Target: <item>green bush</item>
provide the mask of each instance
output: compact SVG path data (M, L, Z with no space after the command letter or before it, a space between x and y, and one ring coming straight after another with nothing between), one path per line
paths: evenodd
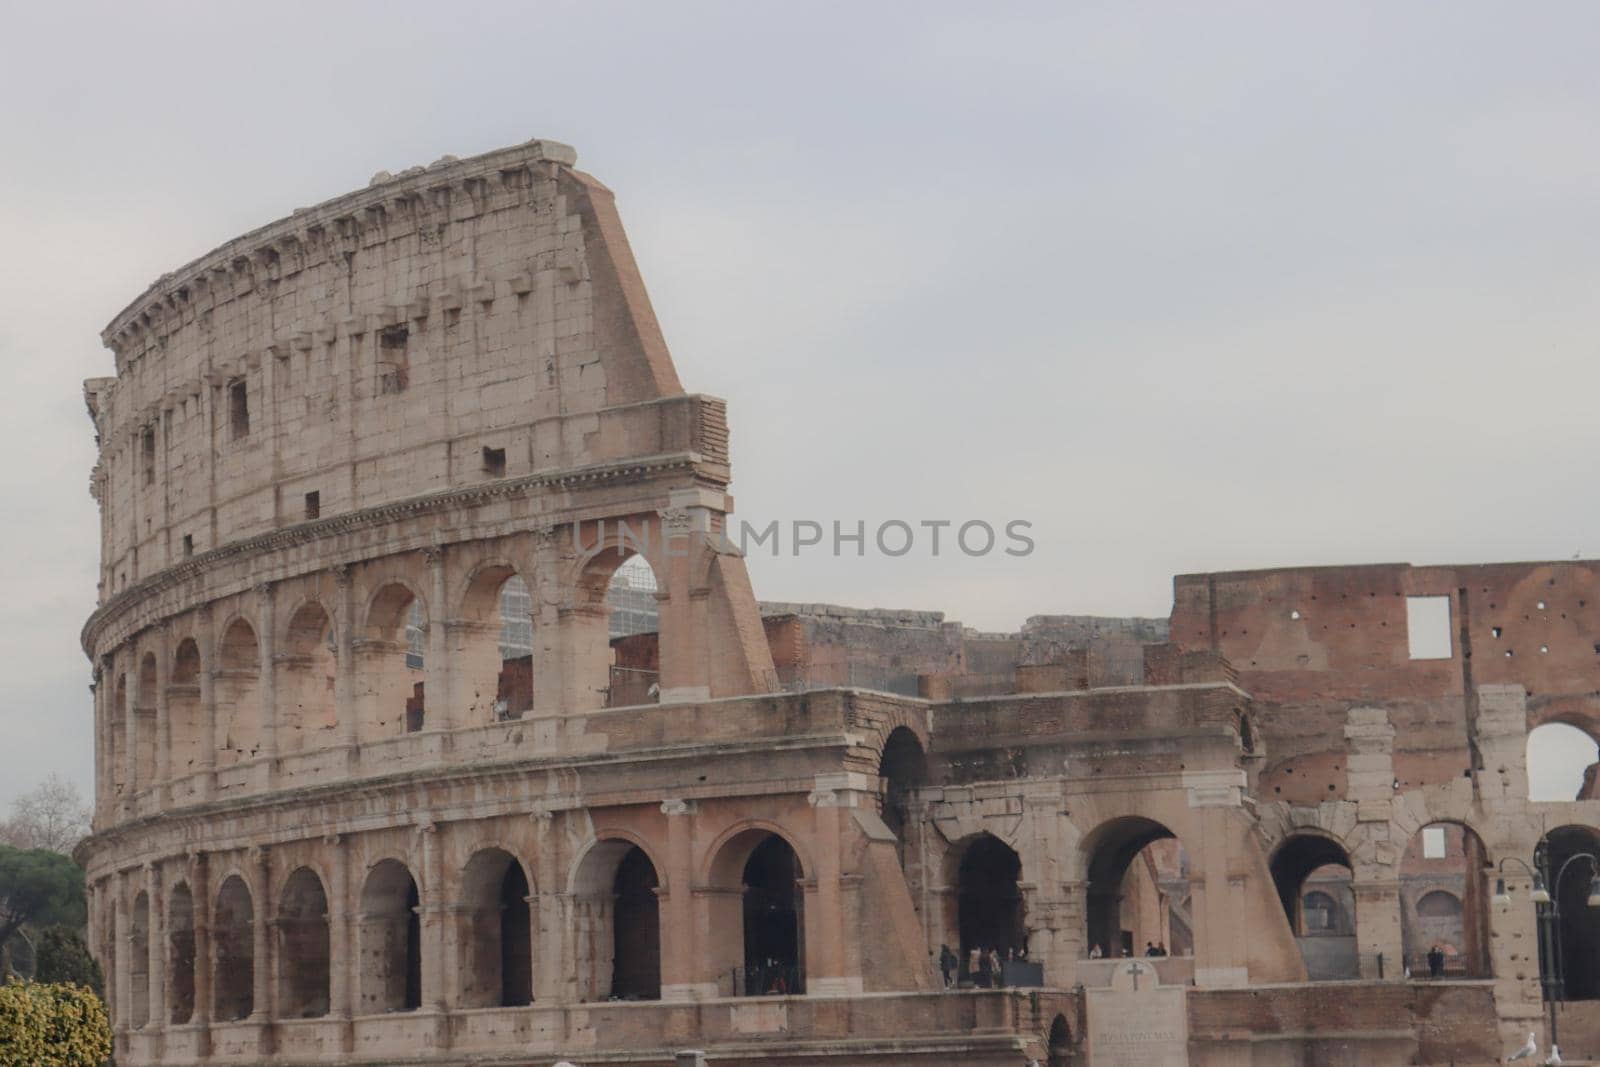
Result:
M64 983L88 987L98 995L103 995L103 980L101 968L91 955L82 937L76 930L62 926L54 926L47 929L39 936L35 950L36 966L34 980L41 983Z
M112 1052L111 1028L101 1002L90 989L70 984L46 984L14 981L0 987L0 1067L100 1067Z

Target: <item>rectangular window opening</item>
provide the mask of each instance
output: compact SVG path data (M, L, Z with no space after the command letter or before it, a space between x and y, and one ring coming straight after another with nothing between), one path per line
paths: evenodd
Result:
M1450 600L1448 596L1413 596L1406 598L1409 656L1411 660L1448 659L1453 655Z
M1446 857L1446 847L1445 828L1438 826L1430 826L1423 829L1423 854L1425 859L1442 859Z
M148 426L143 430L141 444L143 475L143 483L147 486L154 484L156 468L156 443L154 426Z
M313 491L305 494L304 500L305 510L305 518L308 520L313 520L318 518L320 514L320 491Z
M249 435L249 412L246 382L242 379L229 384L230 408L230 423L233 440L237 440Z
M506 469L506 454L504 448L495 448L483 447L482 452L483 470L492 476L504 476Z
M185 534L182 539L183 554L186 558L193 556L194 546L193 535L189 534Z

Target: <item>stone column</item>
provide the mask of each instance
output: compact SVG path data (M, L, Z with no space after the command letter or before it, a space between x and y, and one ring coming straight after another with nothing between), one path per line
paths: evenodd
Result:
M114 992L115 1008L113 1015L116 1030L124 1034L129 1030L132 1010L131 966L133 941L129 921L130 874L122 870L115 875L114 904L115 973L109 977L109 983Z
M277 738L276 682L277 668L275 661L275 612L274 589L272 583L264 583L255 587L258 603L262 757L266 768L266 779L269 789L276 778Z
M565 630L562 605L571 592L561 589L561 581L567 571L563 548L565 538L561 526L535 531L533 565L526 579L530 591L533 638L532 664L533 686L533 715L551 715L573 710L575 706L567 700L572 685L570 661L564 660Z
M123 653L125 659L131 658L132 662L123 669L128 682L124 689L126 703L122 710L124 717L124 749L123 756L125 789L123 796L123 807L131 812L133 804L133 798L138 786L136 779L137 757L137 710L140 703L139 690L139 674L136 647L130 645Z
M272 924L271 877L270 850L264 846L252 850L254 873L252 940L252 1000L253 1008L251 1020L267 1024L273 1017L272 961L273 953L273 939L269 934Z
M165 808L168 788L171 780L171 739L168 684L171 653L171 622L164 620L159 627L156 680L155 771L156 781L161 792L158 808Z
M104 809L108 793L106 787L106 770L108 758L106 723L104 673L97 661L93 669L90 688L94 717L94 776L93 829L98 830L104 826Z
M147 969L149 1018L146 1028L164 1030L168 1022L167 1001L167 955L165 950L167 942L163 891L159 867L153 862L145 867L148 908L147 925Z
M445 549L440 545L424 550L430 575L429 593L425 693L425 729L452 730L456 724L457 710L452 684L451 658L448 653L448 639L446 621L449 615Z
M664 882L667 890L661 911L660 936L661 982L660 996L663 1001L684 1001L715 995L715 985L695 985L693 967L696 956L694 931L695 919L693 905L692 835L696 806L693 801L667 800L659 808L667 816L668 836Z
M535 1001L547 1004L570 1002L570 982L572 969L567 963L566 909L563 899L558 846L560 837L553 828L554 816L549 811L535 810L532 814L535 830L534 867L537 879L537 909L530 917L530 925L536 929L533 963Z
M436 823L429 821L419 825L418 830L421 840L423 883L419 891L422 966L421 981L421 1012L439 1015L439 1021L433 1030L436 1048L449 1048L449 1033L445 995L446 975L445 946L446 909L442 848Z
M805 917L806 967L806 990L809 995L844 996L861 993L861 977L845 975L844 926L841 843L842 820L848 816L844 809L855 805L849 774L819 774L808 800L814 811L812 860L815 870L807 873L815 883L815 907L808 906Z
M191 1021L202 1030L201 1055L207 1054L210 1046L209 1027L213 1012L213 963L211 946L212 904L208 880L208 860L205 853L197 852L190 855L190 886L192 895L194 932L194 1010Z
M337 713L337 731L339 744L354 749L359 740L355 690L354 643L356 612L352 571L347 565L332 569L337 590L336 669L335 694Z
M201 667L199 680L200 696L200 751L197 766L201 799L209 799L215 792L216 699L215 695L216 647L211 606L207 604L202 606L197 613L197 641L201 658Z

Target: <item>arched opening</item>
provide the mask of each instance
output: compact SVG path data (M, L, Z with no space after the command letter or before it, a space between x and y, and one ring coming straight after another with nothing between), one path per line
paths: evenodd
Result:
M1577 726L1559 722L1544 723L1528 733L1526 744L1526 763L1529 799L1536 801L1568 801L1600 796L1589 769L1600 761L1600 748L1592 736Z
M423 730L426 719L426 650L429 621L425 605L407 586L396 582L381 587L370 603L363 640L358 644L356 677L359 737L365 742Z
M150 974L148 965L150 917L148 895L141 891L135 897L130 917L129 962L131 1004L130 1009L130 1025L136 1029L145 1026L149 1021Z
M533 707L532 668L533 638L532 599L524 580L507 565L482 567L473 577L462 606L461 618L451 631L453 663L459 664L468 722L481 723L519 719Z
M301 867L294 871L285 884L279 908L279 1014L286 1019L324 1017L330 1009L330 941L328 901L320 878L309 868Z
M657 999L660 991L660 932L657 889L659 882L655 866L643 849L628 841L614 839L597 842L583 858L574 881L574 900L579 937L576 962L579 1000L626 999Z
M228 626L218 650L218 667L215 677L216 726L220 732L215 750L218 767L226 767L258 756L261 744L260 655L256 633L246 620L238 618Z
M1419 829L1408 842L1399 867L1402 896L1402 934L1408 966L1415 977L1431 973L1430 955L1436 948L1442 957L1440 970L1444 976L1478 978L1490 976L1489 948L1488 863L1483 843L1471 829L1458 823L1433 823Z
M420 898L415 881L405 863L389 858L372 867L362 891L359 942L360 993L363 1014L412 1011L421 1006Z
M614 886L615 902L612 996L626 1000L652 1000L660 997L660 929L657 873L647 854L641 848L633 847L626 852L618 865Z
M606 547L587 562L576 584L574 609L565 624L571 627L580 710L654 703L659 699L660 663L659 621L656 577L647 560L630 547L617 547L616 541L628 539L609 523L605 526Z
M1025 901L1019 884L1022 866L1019 854L993 834L983 833L971 839L960 852L956 870L956 901L960 980L987 986L998 986L1000 979L991 962L996 957L1002 961L1026 955Z
M743 870L744 975L740 990L746 995L800 994L804 992L803 945L803 900L799 886L802 875L799 860L790 844L777 834L769 834L752 850Z
M485 849L473 855L462 872L461 943L463 947L461 1002L466 1007L523 1006L532 1003L532 931L529 884L523 868L516 858L501 849Z
M175 650L167 692L169 729L169 757L171 772L175 778L199 772L203 749L203 730L207 728L202 715L200 685L201 660L198 646L194 638L183 638Z
M135 778L136 788L143 789L153 784L155 777L157 738L156 734L158 665L155 654L146 652L140 662L135 713L136 762Z
M1048 1067L1069 1067L1072 1056L1072 1037L1066 1018L1058 1013L1052 1022L1047 1041L1047 1059Z
M322 748L332 743L337 727L337 703L336 696L337 654L331 618L321 604L314 601L301 605L290 619L282 651L278 657L278 750L285 753Z
M214 1017L218 1022L237 1021L249 1017L254 1009L253 984L253 909L250 891L238 875L229 875L219 888L213 926L213 949Z
M1096 829L1085 842L1087 881L1085 952L1092 956L1172 955L1187 956L1193 953L1193 924L1190 917L1189 862L1186 850L1166 826L1146 818L1132 816L1116 819Z
M192 894L186 883L178 883L170 893L168 907L169 949L168 953L169 983L169 1021L175 1025L186 1024L192 1019L195 1005L195 951L194 911Z
M897 849L902 867L904 866L907 831L911 817L910 805L913 792L926 783L926 757L920 741L909 728L903 726L893 729L885 743L879 769L882 819L897 838Z
M1596 871L1594 861L1585 859L1584 855L1600 857L1600 834L1588 827L1568 825L1549 831L1537 857L1553 902L1537 906L1541 922L1547 924L1548 934L1541 938L1541 973L1547 977L1562 1000L1600 1000L1600 907L1589 907L1588 900Z
M111 765L110 776L115 793L120 796L127 793L126 727L129 705L127 673L118 673L114 687L109 727L110 741L108 748Z
M1353 872L1348 854L1337 840L1316 834L1299 834L1288 837L1273 854L1270 864L1273 881L1311 980L1358 978L1359 968L1354 921L1336 926L1333 931L1308 925L1305 904L1307 896L1314 893L1332 902L1333 915L1355 916ZM1320 922L1324 906L1319 903L1314 921Z

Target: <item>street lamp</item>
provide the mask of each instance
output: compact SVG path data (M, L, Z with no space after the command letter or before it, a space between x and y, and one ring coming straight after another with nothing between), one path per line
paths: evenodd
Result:
M1553 878L1547 882L1541 872L1517 856L1502 857L1497 867L1497 877L1493 902L1500 907L1509 907L1512 901L1504 875L1505 862L1512 861L1521 866L1532 878L1529 899L1537 905L1541 948L1541 993L1549 1014L1549 1033L1552 1047L1558 1043L1558 1024L1557 1001L1564 998L1564 979L1559 940L1560 906L1560 886L1569 866L1582 859L1590 865L1591 874L1586 901L1587 907L1600 908L1600 859L1591 853L1577 852L1566 858ZM1545 836L1541 835L1534 857L1547 871L1550 857L1545 848Z
M1493 900L1496 905L1502 907L1509 907L1512 901L1504 875L1504 866L1507 861L1514 861L1524 868L1532 877L1532 887L1529 895L1532 902L1536 904L1549 904L1552 899L1541 874L1533 869L1528 863L1515 856L1507 856L1500 861ZM1600 897L1595 897L1593 884L1589 901L1590 906L1600 906Z

